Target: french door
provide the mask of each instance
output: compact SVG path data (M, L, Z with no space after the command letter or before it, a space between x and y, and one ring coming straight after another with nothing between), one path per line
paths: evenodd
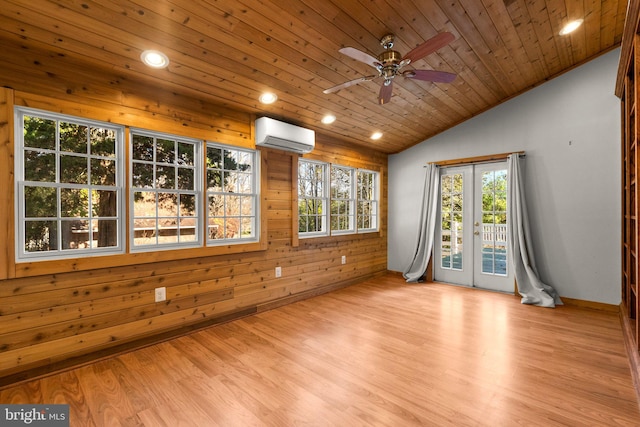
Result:
M506 162L500 162L465 166L445 168L441 169L438 215L434 248L434 280L455 284L512 293L514 292L514 280L507 249L507 167Z

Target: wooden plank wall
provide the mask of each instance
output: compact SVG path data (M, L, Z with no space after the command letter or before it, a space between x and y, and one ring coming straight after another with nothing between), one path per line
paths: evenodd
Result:
M231 111L216 105L174 96L151 88L125 91L120 82L118 90L108 90L89 77L84 87L61 76L29 72L28 76L0 71L0 81L10 81L15 89L0 89L0 180L3 188L0 211L0 237L3 242L0 263L0 385L64 363L73 358L102 354L116 348L187 326L249 312L366 279L386 272L387 261L386 216L387 155L370 150L356 149L318 134L316 150L307 157L380 171L382 184L381 232L317 239L298 239L294 232L295 155L277 150L262 149L262 193L263 231L261 244L167 251L51 262L14 263L13 184L13 103L68 114L253 148L251 114ZM154 287L167 287L167 302L154 303ZM274 266L282 266L282 277L275 279ZM341 255L347 255L347 265L341 265Z

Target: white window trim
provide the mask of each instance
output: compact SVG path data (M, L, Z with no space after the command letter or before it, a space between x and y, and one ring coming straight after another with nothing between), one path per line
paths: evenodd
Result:
M125 252L125 220L125 193L123 189L125 161L124 150L124 127L105 122L98 121L75 116L55 113L27 107L17 106L14 110L14 171L15 175L14 190L14 212L16 220L17 235L15 237L15 245L16 263L90 257L121 254ZM24 252L25 228L24 195L25 180L24 175L24 115L39 117L45 119L99 127L112 130L116 133L115 158L117 163L116 174L116 185L107 188L117 192L118 211L116 212L118 245L105 248L91 248L80 250L74 249L37 252ZM56 183L39 183L40 186L48 186L58 188L99 188L99 185L79 185ZM59 211L56 218L61 219ZM61 230L57 230L59 239ZM56 129L56 139L58 139L58 133Z
M129 187L130 191L129 200L129 249L130 253L150 252L181 249L186 248L194 248L203 246L203 203L202 190L203 160L202 151L203 141L201 140L165 133L136 128L131 128L129 134ZM134 134L137 135L155 138L164 138L194 144L194 163L195 167L194 180L194 191L178 190L174 190L169 192L192 194L195 194L196 205L196 237L195 241L172 243L168 244L160 243L140 245L134 245L135 233L134 227L135 225L135 194L136 190L157 192L157 189L148 189L133 187L133 166L134 162L133 153L134 146L133 141ZM155 165L155 158L153 162Z
M210 239L208 231L209 223L209 209L208 202L210 194L223 194L224 192L208 191L208 184L206 180L203 186L205 195L204 200L204 230L206 237L206 244L210 247L214 247L224 245L232 245L254 243L260 241L261 231L261 207L260 168L261 160L260 151L252 149L243 148L211 141L207 141L205 145L205 151L203 158L204 164L204 175L206 175L208 169L206 161L207 154L206 148L211 147L232 151L236 151L250 153L253 157L252 185L253 193L241 193L253 197L254 203L253 209L254 213L254 222L253 227L254 233L253 237L241 238Z

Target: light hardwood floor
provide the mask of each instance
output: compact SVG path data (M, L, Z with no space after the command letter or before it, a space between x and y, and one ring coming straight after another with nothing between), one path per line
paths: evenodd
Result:
M207 329L38 380L0 390L0 403L70 403L71 426L332 426L640 426L640 414L625 353L619 318L613 313L568 306L549 309L521 305L514 296L436 284L406 284L395 274Z

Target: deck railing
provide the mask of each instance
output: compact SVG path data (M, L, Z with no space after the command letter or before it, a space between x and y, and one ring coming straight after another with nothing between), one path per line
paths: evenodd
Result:
M507 242L507 228L506 224L482 224L482 240L489 242Z
M491 245L495 243L502 243L506 244L507 240L507 228L506 224L490 224L482 223L482 242ZM452 229L450 233L451 237L451 248L454 253L457 253L461 248L463 246L458 244L458 223L454 222L452 225Z

